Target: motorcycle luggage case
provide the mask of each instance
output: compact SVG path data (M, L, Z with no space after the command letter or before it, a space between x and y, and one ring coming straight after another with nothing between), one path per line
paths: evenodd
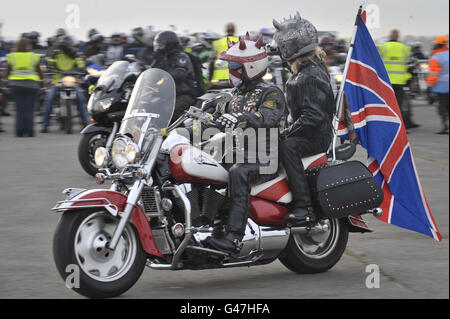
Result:
M351 215L363 213L368 210L376 208L380 206L383 200L383 192L380 186L374 179L372 174L366 166L358 161L349 161L340 164L319 168L314 172L309 172L309 179L312 183L311 192L315 201L317 201L323 213L330 218L343 218Z

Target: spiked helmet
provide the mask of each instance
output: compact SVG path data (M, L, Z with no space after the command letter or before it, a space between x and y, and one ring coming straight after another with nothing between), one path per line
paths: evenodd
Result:
M219 55L219 59L239 63L242 65L244 74L249 81L263 76L266 72L268 65L268 59L267 54L263 45L263 39L261 35L256 42L251 40L248 31L245 37L240 37L238 43L232 43L228 38L228 49L224 51Z
M290 61L298 57L306 54L316 49L318 45L318 38L317 31L313 24L306 20L301 18L299 12L294 16L284 20L283 22L279 22L274 19L273 24L276 30L274 38L279 48L281 56L284 60Z

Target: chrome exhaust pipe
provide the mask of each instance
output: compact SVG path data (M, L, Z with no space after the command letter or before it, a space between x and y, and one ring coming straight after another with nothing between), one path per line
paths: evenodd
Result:
M312 227L292 227L291 229L291 233L296 234L314 234L318 233L325 232L329 231L329 226L328 224L324 224L318 223Z

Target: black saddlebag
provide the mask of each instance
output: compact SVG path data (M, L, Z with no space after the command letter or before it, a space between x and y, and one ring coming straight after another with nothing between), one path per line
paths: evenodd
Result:
M321 209L323 214L330 218L342 218L350 215L363 213L368 210L376 208L380 206L383 200L383 193L381 187L374 179L372 174L366 166L358 161L349 161L340 164L322 167L316 169L308 170L307 174L310 185L312 198Z

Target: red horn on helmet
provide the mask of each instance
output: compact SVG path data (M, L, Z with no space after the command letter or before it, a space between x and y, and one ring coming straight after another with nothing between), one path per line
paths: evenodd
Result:
M263 43L263 39L262 35L260 35L256 43L255 42L255 46L259 49L261 48Z
M244 50L246 49L246 45L244 39L245 38L240 37L239 39L240 45L239 43L239 48L240 50Z
M247 33L246 31L245 40L250 40L250 36L248 31Z

